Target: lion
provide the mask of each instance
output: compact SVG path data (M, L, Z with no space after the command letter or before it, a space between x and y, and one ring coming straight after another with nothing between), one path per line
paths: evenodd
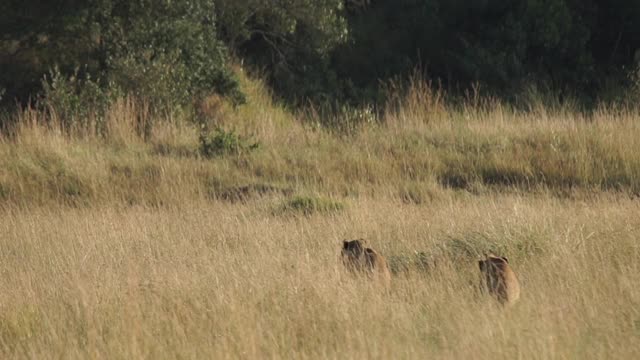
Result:
M372 249L363 246L364 239L357 239L349 241L344 240L341 255L343 264L351 271L355 273L366 273L371 276L378 277L387 288L390 285L391 277L388 265L384 257Z
M489 292L503 305L511 305L519 299L520 293L520 286L514 271L512 270L506 257L499 257L492 254L486 255L484 260L479 260L479 268L484 277L484 281Z

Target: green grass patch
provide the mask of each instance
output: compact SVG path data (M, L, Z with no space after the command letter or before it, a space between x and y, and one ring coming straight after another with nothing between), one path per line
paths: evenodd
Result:
M201 134L200 139L200 152L204 157L209 158L226 155L237 155L247 153L257 149L261 146L259 142L253 142L250 138L241 136L234 131L226 131L218 127L213 133L207 134Z

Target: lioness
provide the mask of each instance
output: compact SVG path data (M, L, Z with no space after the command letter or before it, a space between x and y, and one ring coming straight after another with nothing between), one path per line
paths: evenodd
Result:
M520 291L520 286L515 274L511 268L506 257L498 257L492 254L486 255L484 260L479 260L479 268L484 277L485 282L489 292L496 297L499 302L504 305L510 305L519 299Z
M384 284L388 287L391 279L390 272L385 258L374 250L363 246L364 239L359 239L348 241L346 239L343 243L343 247L341 253L342 261L347 268L353 272L364 272L380 278Z

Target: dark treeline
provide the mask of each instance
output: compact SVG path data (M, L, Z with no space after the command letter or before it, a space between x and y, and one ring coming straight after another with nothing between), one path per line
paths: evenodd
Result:
M276 94L293 104L308 100L333 104L376 102L384 98L382 82L392 79L401 80L416 69L421 69L427 77L454 93L478 84L488 93L510 100L532 85L559 96L569 96L587 103L621 96L632 83L632 75L640 60L640 0L238 0L4 0L0 5L0 100L6 105L49 96L66 102L70 96L77 102L103 103L115 94L133 93L165 106L186 105L197 97L212 93L224 94L236 102L243 102L243 95L230 69L229 56L233 56L266 75Z

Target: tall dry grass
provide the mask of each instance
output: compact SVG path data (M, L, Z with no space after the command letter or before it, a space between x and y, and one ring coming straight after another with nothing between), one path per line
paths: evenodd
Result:
M13 358L438 358L635 358L640 352L640 289L637 201L607 196L588 202L510 195L462 197L452 195L420 208L391 200L353 200L348 211L340 215L272 216L267 198L248 205L194 202L180 207L104 207L87 209L51 208L6 211L0 221L0 266L3 276L0 294L0 353ZM391 291L386 293L365 279L352 278L338 261L341 239L363 236L392 261L419 251L434 255L439 264L426 273L411 268L394 276ZM477 291L477 256L490 247L509 257L522 282L522 299L507 311Z
M30 108L19 114L13 133L0 136L0 354L5 358L587 358L636 358L640 353L640 260L638 192L640 188L640 115L632 109L603 108L588 115L566 108L533 107L523 113L503 104L472 97L465 106L447 106L436 91L417 83L379 118L344 136L312 125L319 119L303 119L274 104L260 83L244 78L251 104L234 110L224 103L217 111L216 125L260 141L261 148L251 152L207 158L199 154L198 127L181 117L151 118L147 133L140 132L145 105L125 98L107 110L107 134L65 132L46 114ZM505 311L478 290L477 258L487 250L507 256L521 280L522 296L515 306ZM338 257L342 239L363 237L388 259L394 273L390 292L344 271Z

